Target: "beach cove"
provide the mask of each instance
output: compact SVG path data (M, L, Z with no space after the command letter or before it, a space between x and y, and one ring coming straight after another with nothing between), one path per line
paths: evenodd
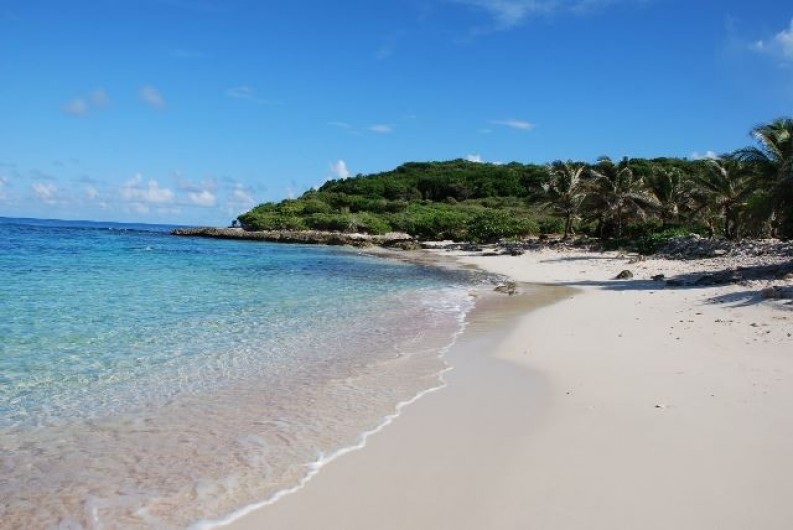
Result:
M760 300L756 285L711 286L671 289L650 277L722 270L730 258L683 261L649 259L640 261L618 254L545 249L516 256L437 252L521 282L554 286L548 305L503 312L496 320L480 303L467 330L445 357L454 368L444 376L448 386L405 408L396 422L368 439L366 447L332 462L303 489L232 523L228 528L347 528L549 528L553 529L612 528L788 528L793 516L787 493L793 489L793 465L787 452L793 432L793 312L780 302ZM633 269L633 281L612 280L624 269Z
M91 222L0 218L0 267L7 281L0 282L3 316L0 329L0 528L186 528L197 521L210 520L297 487L327 462L361 443L364 436L388 423L396 408L440 386L439 374L448 368L440 355L461 331L476 274L365 256L351 248L224 241L172 237L167 226Z

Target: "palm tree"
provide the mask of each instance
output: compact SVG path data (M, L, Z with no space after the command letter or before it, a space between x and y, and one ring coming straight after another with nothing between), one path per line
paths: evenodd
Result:
M664 228L672 224L678 224L682 214L687 212L690 208L691 198L691 191L686 177L680 169L675 167L669 168L656 166L646 184L651 197L654 209L658 214Z
M770 123L756 127L750 132L760 146L743 148L735 153L736 158L752 165L756 168L761 177L760 182L767 191L773 217L779 217L778 221L782 228L785 236L793 236L793 118L779 118Z
M542 184L542 195L544 206L562 217L565 221L563 238L567 238L574 233L574 222L579 216L582 204L586 197L585 177L586 173L586 165L582 163L556 161L547 166L548 180Z
M735 240L741 236L743 214L750 196L756 191L756 180L751 171L751 167L737 159L731 158L721 160L712 160L708 162L706 171L693 177L697 188L694 192L705 209L715 209L723 224L723 231L726 238Z
M590 189L587 199L587 206L592 215L598 222L601 238L608 226L612 227L616 236L621 237L625 221L631 217L644 217L646 211L652 208L652 202L646 194L642 178L633 171L627 158L615 165L609 158L605 157L600 159L597 165L591 170L592 178Z

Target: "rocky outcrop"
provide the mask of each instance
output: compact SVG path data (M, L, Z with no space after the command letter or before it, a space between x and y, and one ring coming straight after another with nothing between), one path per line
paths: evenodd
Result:
M793 299L793 286L770 286L765 288L760 291L760 296L765 299L776 300L789 299Z
M401 233L390 233L383 235L373 235L357 233L348 233L315 231L311 230L305 231L278 230L270 231L249 231L239 228L227 228L197 227L195 228L180 228L172 230L172 235L224 239L232 239L301 244L348 245L359 247L374 246L382 246L408 249L412 247L415 242L411 235Z
M743 266L702 274L693 273L680 275L676 278L666 280L666 286L673 287L695 286L700 287L715 286L731 284L745 284L749 282L766 281L789 281L793 272L793 261L778 263Z
M658 253L658 257L670 259L697 259L719 257L725 256L738 258L764 256L788 256L793 257L793 242L785 242L773 239L761 240L748 240L732 241L721 239L704 238L695 234L691 234L687 236L670 240Z

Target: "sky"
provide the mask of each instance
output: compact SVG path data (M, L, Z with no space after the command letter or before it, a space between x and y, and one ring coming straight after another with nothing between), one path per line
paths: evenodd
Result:
M600 157L706 157L751 145L750 128L793 112L793 3L775 0L337 0L0 0L0 216L208 225L224 225L258 203L294 197L331 179L389 170L405 162L459 159L493 163L521 162L546 163L557 159L593 161Z

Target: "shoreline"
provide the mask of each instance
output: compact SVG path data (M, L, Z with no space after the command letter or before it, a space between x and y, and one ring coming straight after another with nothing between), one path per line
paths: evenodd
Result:
M451 339L450 343L438 350L436 356L445 366L433 376L438 384L422 390L410 398L397 402L394 406L394 410L384 415L378 424L371 428L360 432L352 444L340 447L329 454L320 454L317 459L304 465L306 469L305 474L296 484L274 492L273 494L261 501L246 505L214 519L207 519L196 521L187 526L187 530L210 530L215 528L236 527L237 522L277 502L283 498L299 492L315 478L323 468L343 456L365 448L370 437L379 433L399 418L405 408L417 402L424 397L445 388L447 384L444 375L455 368L446 361L446 356L463 334L467 326L466 316L471 310L461 314L458 320L460 328Z
M522 398L511 406L514 413L525 407L524 414L540 414L542 378L517 359L497 359L481 355L483 349L496 348L502 341L502 333L510 334L526 311L552 304L573 293L574 289L526 286L527 292L516 296L487 292L480 293L463 332L443 356L450 366L442 373L443 385L424 392L409 402L388 422L371 432L365 444L344 450L345 457L332 462L299 489L260 509L256 509L222 527L239 530L262 528L405 528L413 524L408 520L393 521L393 525L380 519L380 510L365 509L365 518L358 519L353 505L357 505L363 496L389 505L385 513L390 514L399 508L400 493L393 489L394 481L413 482L396 467L384 470L383 451L401 463L406 450L412 457L425 458L429 455L413 454L427 450L421 436L416 436L416 423L422 432L437 426L437 413L456 416L455 428L464 430L469 438L476 435L470 431L471 423L470 409L462 410L449 404L461 398L478 410L476 418L485 422L494 410L501 410L516 395L503 391L494 401L482 400L481 395L495 383L502 384L505 378L511 381L510 390L521 389ZM464 445L450 450L449 438L436 438L431 445L437 449L446 447L444 470L455 460L464 460ZM515 443L522 437L524 424L514 433L512 439ZM500 429L483 433L487 444L491 442L491 434L499 433ZM480 387L475 381L484 375L486 379ZM536 380L536 384L524 385L526 378ZM509 415L500 415L499 421L510 421ZM325 519L327 509L335 519ZM433 517L441 514L424 512L426 516ZM327 495L334 497L332 502L322 498ZM410 488L399 488L402 493L408 493ZM405 422L414 424L403 429ZM403 470L414 470L412 464ZM498 462L501 455L493 453ZM385 471L388 479L379 475ZM437 451L432 458L442 455Z
M405 409L434 393L445 389L448 385L446 375L455 370L455 366L449 362L448 355L456 349L461 338L472 334L481 334L485 329L489 334L494 331L487 326L487 322L499 322L500 329L510 325L500 321L512 321L528 308L553 303L562 297L561 292L567 293L573 289L544 289L540 296L524 293L518 296L508 296L480 286L472 288L470 296L477 301L471 309L461 315L460 329L449 344L438 350L437 356L446 366L436 374L438 384L420 391L415 396L395 404L394 411L385 415L380 423L368 430L362 431L354 443L339 448L327 455L320 455L318 459L305 465L306 473L297 484L277 491L262 501L247 505L214 519L199 520L188 525L188 530L209 530L215 528L236 528L250 517L278 502L282 499L299 493L317 477L322 469L343 456L365 449L371 437L379 434L401 417ZM477 273L487 274L477 267L471 267L454 260L428 252L406 253L384 248L370 248L360 252L365 255L391 260L403 261L416 265L445 269L476 269ZM497 275L488 274L488 279L494 282ZM471 319L467 318L472 314L476 315Z
M667 274L685 273L704 264L653 259L631 264L618 254L543 250L516 257L445 253L466 264L519 281L580 287L578 295L515 317L509 327L486 322L477 339L476 327L468 328L446 359L454 366L447 386L405 409L399 419L373 437L366 447L333 462L300 491L233 523L228 528L402 528L618 528L786 528L793 515L784 493L793 489L793 464L787 462L787 443L793 436L793 414L786 411L793 397L792 314L747 293L745 284L665 290L646 276L664 266ZM470 416L483 403L488 403L492 435L483 443L476 442L478 425ZM489 403L497 395L518 400L526 386L533 387L521 402L528 417L507 402ZM611 279L624 268L638 269L635 281L619 282ZM520 381L513 395L503 396L506 382L514 377ZM492 378L481 378L481 372L505 366L512 368ZM460 451L458 463L444 452ZM492 348L492 354L482 358L480 350ZM460 428L466 437L448 435Z

